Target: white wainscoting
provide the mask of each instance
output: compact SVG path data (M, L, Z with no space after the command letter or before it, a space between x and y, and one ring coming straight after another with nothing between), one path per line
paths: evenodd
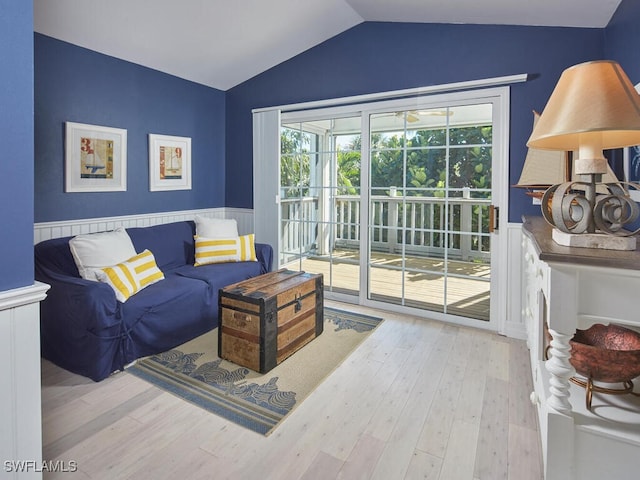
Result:
M507 306L506 310L507 314L502 332L506 336L523 340L527 338L527 327L522 314L521 299L522 282L521 277L522 235L522 224L518 223L509 223L507 226L507 249L508 253L507 266L507 294L506 296Z
M0 453L2 478L42 478L41 467L42 457L41 401L40 346L40 325L39 304L45 297L49 286L37 281L34 285L0 292L0 371L0 433ZM31 462L28 468L20 468L19 462Z
M244 235L252 233L255 233L254 222L254 213L252 209L230 208L225 208L225 218L237 219L239 235ZM258 242L266 243L264 239L256 238L257 243Z
M144 214L124 216L83 219L38 223L34 224L34 243L50 239L89 233L112 230L120 226L127 228L136 227L142 227L194 219L196 215L212 218L235 218L238 223L238 228L241 235L253 232L253 210L234 208L213 208L205 209Z

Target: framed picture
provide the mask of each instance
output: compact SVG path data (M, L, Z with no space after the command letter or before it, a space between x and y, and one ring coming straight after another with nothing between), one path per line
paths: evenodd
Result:
M639 146L625 147L623 158L625 181L636 184L640 184L640 144ZM640 203L640 185L639 185L638 189L629 188L629 193L632 199Z
M624 181L636 184L640 184L640 145L628 147L623 149L623 165L625 178ZM632 199L637 202L640 202L640 187L637 189L629 188L629 193ZM640 82L634 86L636 91L640 92Z
M191 138L161 135L153 134L149 134L149 158L150 190L155 191L178 190L191 190Z
M66 122L65 151L65 192L127 191L127 131L122 129L92 125L70 122Z
M623 150L624 181L632 183L640 184L640 145L635 145L632 147L628 147ZM638 190L629 187L629 194L633 200L640 203L640 186ZM637 92L640 92L640 82L634 86Z

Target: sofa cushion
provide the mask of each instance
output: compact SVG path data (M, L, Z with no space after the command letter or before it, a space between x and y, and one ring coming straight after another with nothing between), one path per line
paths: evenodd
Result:
M120 227L111 231L78 235L72 238L69 242L69 246L81 277L88 280L97 281L97 275L102 268L115 265L124 261L136 255L136 250L129 236L124 228Z
M144 250L143 252L115 266L106 267L97 273L98 280L108 284L114 291L117 299L121 302L125 302L130 297L146 287L152 284L164 279L163 273L157 266L153 254L148 250Z
M148 227L135 227L126 229L138 253L148 248L154 254L157 265L164 272L177 268L186 264L193 264L194 254L194 244L195 224L191 221L181 221L171 223L156 225Z
M194 266L200 266L215 263L249 261L256 261L254 234L250 234L239 237L214 239L202 237L198 235L195 238L195 259Z
M205 267L197 267L193 265L187 265L173 272L180 276L200 280L207 283L210 287L215 295L215 303L217 306L217 294L220 289L232 284L266 273L261 262L235 262L231 263L224 263L210 264Z
M166 351L212 329L217 326L217 290L213 290L211 286L200 279L186 278L175 273L166 273L165 280L156 283L141 291L123 304L119 304L124 325L123 326L125 342L123 362L118 367L141 357Z

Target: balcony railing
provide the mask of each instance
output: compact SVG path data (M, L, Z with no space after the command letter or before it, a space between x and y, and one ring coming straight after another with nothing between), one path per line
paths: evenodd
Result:
M459 198L375 196L371 197L370 225L372 250L402 253L403 245L405 254L428 256L443 256L446 249L448 258L466 261L485 261L489 259L490 246L488 228L489 208L491 201L486 199L472 198L466 191L464 196ZM318 197L306 197L302 199L285 199L281 200L282 218L282 241L281 250L286 258L313 254L326 255L334 248L359 248L362 226L359 195L338 195L331 198L329 211L324 213Z

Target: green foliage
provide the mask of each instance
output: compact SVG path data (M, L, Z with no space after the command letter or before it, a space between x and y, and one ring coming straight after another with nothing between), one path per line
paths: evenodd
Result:
M409 169L409 184L414 187L419 188L427 185L427 181L433 183L434 179L428 179L426 170L424 167L410 166Z
M417 131L412 138L407 139L401 134L388 135L372 134L371 175L371 185L373 189L391 186L414 189L411 194L445 196L441 190L447 186L451 188L461 188L486 189L490 188L491 172L491 150L492 130L490 126L455 128L449 130L449 148L447 149L447 131L443 129ZM429 193L417 191L427 189ZM449 156L447 165L447 151Z
M359 192L360 183L361 157L360 151L355 151L351 150L338 152L337 158L338 168L338 187L344 187L340 189L340 193L351 195L357 195Z
M390 195L394 186L398 195L444 198L446 189L491 189L492 161L492 126L470 126L447 129L417 130L406 136L403 132L377 132L371 134L370 157L370 187L373 195ZM312 172L319 159L318 149L319 136L299 129L283 127L281 131L281 161L280 170L282 194L286 198L294 198L312 194L311 189L321 185L311 185ZM335 144L340 146L335 157L337 164L329 167L337 180L337 195L359 195L362 189L361 180L361 137L350 134L342 137ZM439 223L443 208L454 208L444 221L453 223L449 226L454 232L460 228L460 212L453 206L436 203L433 207L436 214L428 228L435 230L432 241L434 246L444 246L445 238L449 239L449 246L456 248L460 241L460 235L447 236L436 231L446 228ZM486 205L473 205L472 231L488 231L488 210ZM490 239L485 236L474 236L472 240L476 245L481 244L483 250L488 251ZM387 229L374 232L374 240L386 241ZM385 202L381 212L383 225L389 213L390 202ZM404 203L396 206L399 219L405 218ZM475 192L473 198L490 197L490 192ZM317 182L321 182L328 172L317 171ZM347 223L352 220L338 218L338 221Z
M410 195L427 195L444 198L444 187L457 189L468 187L472 189L491 189L492 126L472 126L447 129L419 130L408 139L401 133L371 133L371 166L370 181L374 194L381 194L394 186ZM309 185L311 164L314 157L311 153L315 148L316 135L289 128L283 128L281 135L281 185L288 188L287 196L301 195ZM339 193L357 195L361 187L361 137L357 135L346 149L337 152L337 177Z
M289 128L281 128L281 153L280 170L281 186L285 188L283 195L288 198L294 197L303 196L307 193L310 182L311 158L310 152L311 148L311 143L316 136L302 131Z

